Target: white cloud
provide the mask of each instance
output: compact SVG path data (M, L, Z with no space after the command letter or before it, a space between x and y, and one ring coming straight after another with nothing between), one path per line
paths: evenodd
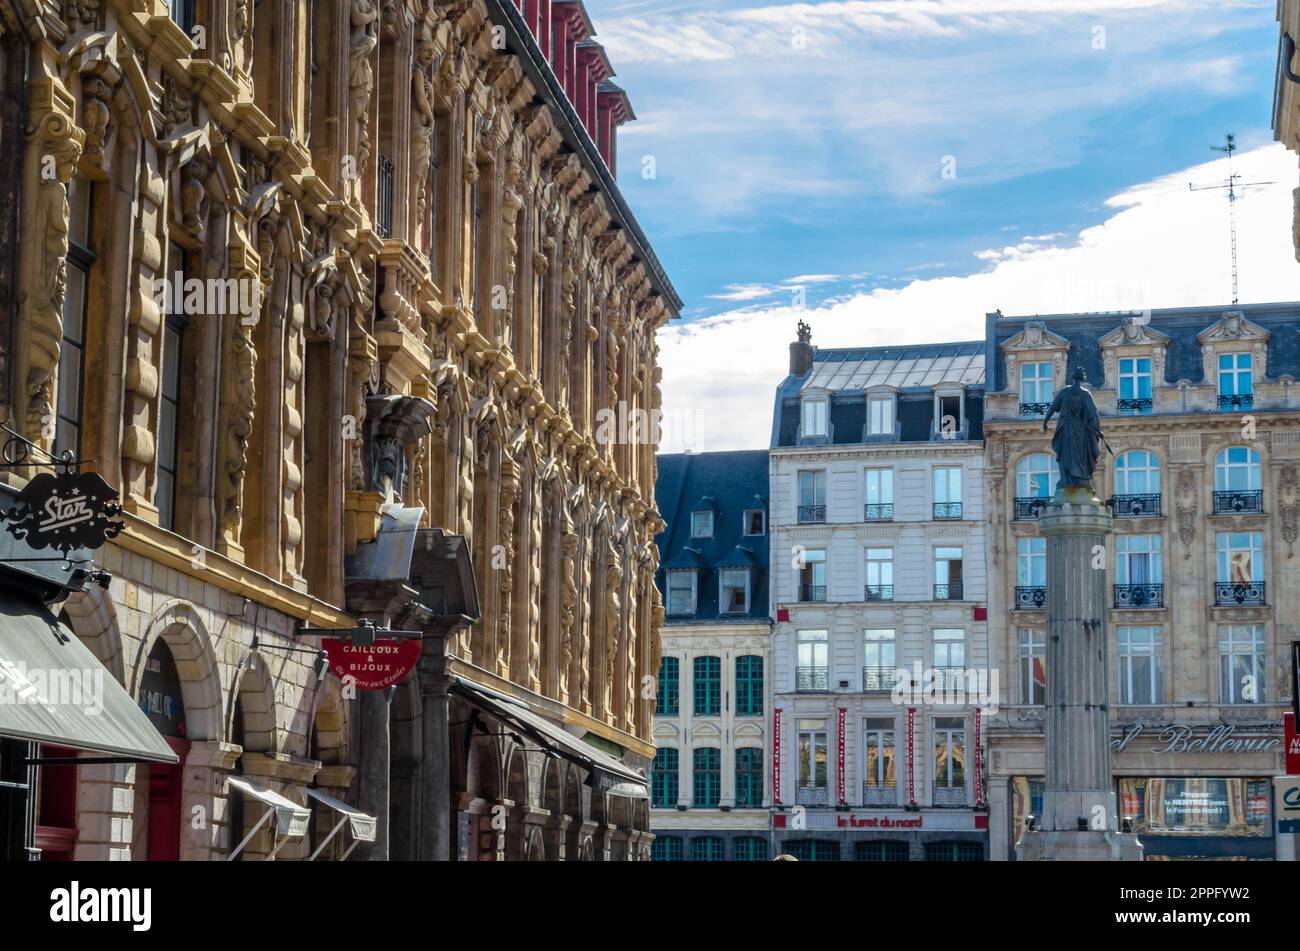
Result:
M1102 223L1079 232L1068 247L1055 243L1022 243L1011 256L997 251L986 269L966 275L917 280L897 289L879 289L809 308L749 306L690 323L670 325L659 332L666 420L664 451L752 448L769 445L774 389L787 373L789 345L799 318L813 325L814 343L823 347L869 346L983 338L985 313L998 309L1009 315L1093 311L1129 311L1160 307L1230 304L1231 290L1227 201L1221 192L1190 192L1187 184L1212 182L1227 177L1226 160L1213 161L1139 185L1105 200L1113 214ZM1296 156L1276 145L1238 153L1234 168L1248 181L1271 181L1275 184L1247 190L1237 203L1241 298L1244 303L1300 299L1300 272L1291 241L1292 191L1296 182Z

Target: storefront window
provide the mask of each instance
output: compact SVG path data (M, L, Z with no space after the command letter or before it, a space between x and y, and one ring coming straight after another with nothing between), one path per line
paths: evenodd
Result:
M1133 832L1166 835L1270 836L1271 832L1270 811L1271 784L1267 778L1152 777L1148 778L1121 778L1119 782L1121 815L1134 821Z

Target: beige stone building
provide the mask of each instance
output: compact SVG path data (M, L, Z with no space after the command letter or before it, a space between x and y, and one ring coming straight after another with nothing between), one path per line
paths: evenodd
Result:
M680 305L614 180L615 128L632 113L578 1L404 0L311 4L241 0L0 1L0 226L0 303L7 315L0 416L39 447L80 458L119 492L126 529L95 558L114 577L106 592L75 593L55 609L169 738L180 765L110 764L35 771L35 840L80 858L224 858L264 814L266 798L236 792L231 776L307 808L309 829L260 827L243 856L307 857L336 821L309 789L379 812L379 839L358 854L393 857L646 858L649 808L636 781L652 755L650 699L641 682L659 666L654 441L600 430L609 413L656 413L660 399L654 332ZM441 592L416 574L418 548L383 585L358 574L391 525L407 525L420 545L463 536L472 558L479 617L425 643L423 659L361 733L366 702L312 667L320 641L299 628L351 629L358 618L429 633ZM35 469L4 470L15 488ZM321 857L346 851L343 835Z
M1002 711L990 722L988 777L992 858L1011 857L1027 814L1041 814L1045 669L1045 548L1036 521L1058 478L1043 418L1056 391L1082 366L1096 401L1108 447L1096 475L1096 494L1112 504L1114 531L1093 567L1106 572L1112 595L1106 620L1111 654L1107 662L1115 775L1121 810L1140 835L1147 858L1273 858L1270 777L1281 772L1282 714L1290 697L1289 644L1297 638L1300 514L1300 397L1295 304L1158 310L1144 314L1093 314L988 318L989 377L984 414L990 651L1004 674Z

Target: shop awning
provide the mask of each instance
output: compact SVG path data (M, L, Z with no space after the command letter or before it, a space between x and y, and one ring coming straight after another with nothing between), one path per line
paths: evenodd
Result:
M227 860L233 861L262 826L274 815L276 822L276 830L281 837L268 857L273 858L286 840L303 836L307 831L310 819L310 812L306 807L298 804L260 783L245 777L230 776L228 780L230 787L267 806L266 810L258 821L231 853Z
M34 741L143 762L177 763L178 757L126 691L75 634L35 598L0 587L0 736Z
M455 681L449 690L473 706L526 736L557 755L589 771L588 783L595 791L632 798L648 798L647 779L618 759L586 742L529 709L519 700L466 681Z
M360 842L372 842L376 839L377 818L367 814L315 788L307 788L308 796L340 814L339 820L308 860L313 862L346 823L353 840L345 852L339 857L339 861L345 860Z

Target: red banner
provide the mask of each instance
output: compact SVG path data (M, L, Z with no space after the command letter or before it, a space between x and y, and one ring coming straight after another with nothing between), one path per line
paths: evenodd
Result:
M781 800L781 708L774 708L773 740L773 805L781 805Z
M837 758L838 780L838 802L842 805L846 804L845 791L845 748L846 726L846 708L840 707L838 711L838 747Z
M330 670L342 681L353 684L360 690L381 690L401 682L415 666L421 653L421 641L417 639L401 640L389 639L377 640L370 646L355 645L349 640L327 638L322 640L322 647L327 654Z
M908 708L907 735L908 783L909 805L916 806L914 766L915 758L914 752L915 708Z
M974 759L976 807L982 807L984 803L984 795L982 757L981 728L981 708L976 707L974 713Z
M1297 731L1296 714L1288 711L1284 716L1285 771L1287 775L1300 775L1300 735Z

